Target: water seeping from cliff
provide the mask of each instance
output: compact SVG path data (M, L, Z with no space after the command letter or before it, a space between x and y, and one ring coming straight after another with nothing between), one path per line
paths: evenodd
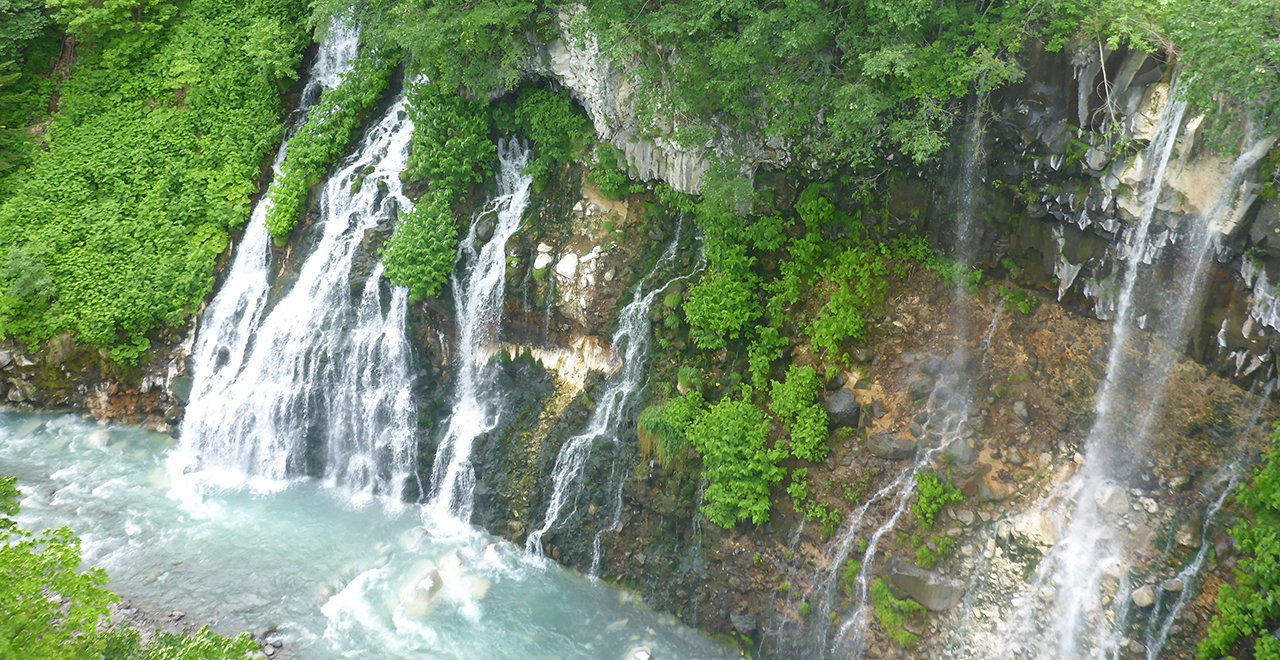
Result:
M482 213L477 214L460 246L456 272L451 281L457 313L457 373L453 408L437 451L432 473L431 495L426 507L427 522L437 531L467 532L473 509L475 480L471 457L473 444L480 435L494 428L498 421L492 369L486 362L497 342L504 308L506 275L506 243L519 228L524 211L528 204L532 177L524 172L530 153L529 148L512 138L499 143L500 168L497 178L497 193ZM481 246L477 236L480 223L489 215L495 216L495 226L491 238Z
M583 471L597 443L619 443L622 430L633 414L636 397L645 384L644 379L647 372L652 332L649 316L654 300L673 284L687 279L701 269L701 260L693 272L674 277L646 291L652 279L660 274L674 262L681 242L683 226L681 222L675 235L651 271L634 286L631 301L620 311L617 328L612 337L613 359L617 361L618 368L609 378L583 431L566 441L558 453L552 476L553 491L541 527L533 531L526 540L526 551L536 556L543 555L542 537L554 528L569 523L577 512L584 485ZM598 571L600 551L599 532L593 543L592 576ZM612 478L610 491L621 490L621 479ZM617 518L622 507L609 503Z
M971 337L975 317L982 307L973 295L971 279L961 276L954 281L947 319L957 337L947 358L935 360L941 366L923 405L926 415L918 451L910 465L900 471L890 483L873 494L848 516L839 534L834 537L826 551L827 560L808 581L814 586L807 596L816 602L814 622L802 642L805 657L863 658L872 608L871 586L882 539L895 529L913 500L918 473L929 469L938 455L970 456L973 432L969 425L975 394L971 379L972 365L983 365L1004 308L1002 299L994 304L982 337ZM948 242L953 248L950 258L967 271L975 267L985 228L977 213L979 190L987 167L984 148L986 93L975 95L957 156L954 182L951 193L957 201ZM848 616L841 618L832 635L831 617L839 605L842 589L852 601ZM844 573L850 562L857 562L856 579L849 585ZM888 516L877 522L874 516L887 506ZM976 342L976 352L970 353L971 342Z
M364 137L355 156L346 160L322 187L315 231L319 235L291 287L259 321L224 335L227 324L214 322L201 327L196 354L196 386L182 426L182 446L171 458L177 486L207 484L223 487L249 486L257 490L281 489L293 478L316 475L359 498L379 496L396 505L416 464L416 411L411 392L413 383L406 329L407 291L386 285L379 265L364 277L356 266L368 232L391 225L400 209L413 208L402 192L399 174L406 167L412 130L403 99L398 99ZM246 256L256 268L238 274L242 277L266 277L257 254ZM221 290L212 307L224 319L221 298L238 288ZM260 298L252 309L265 308Z

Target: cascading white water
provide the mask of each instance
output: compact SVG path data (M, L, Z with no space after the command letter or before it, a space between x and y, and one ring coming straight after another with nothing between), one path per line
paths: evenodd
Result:
M271 198L269 190L255 206L239 248L221 287L204 315L192 356L195 365L188 418L199 416L203 407L215 405L219 396L228 389L240 374L267 302L271 267L271 244L265 221ZM322 42L302 97L305 104L318 101L321 91L337 84L342 74L348 71L356 53L358 38L355 31L334 26L329 39ZM277 177L286 154L290 130L277 152L273 170ZM305 106L300 114L299 122L305 120Z
M610 378L583 432L569 439L560 449L553 472L553 491L542 526L530 534L526 541L526 552L539 556L543 554L542 537L555 526L574 514L582 488L582 472L595 444L601 442L619 442L618 432L643 382L649 356L651 327L648 318L654 299L674 283L689 278L689 274L678 276L645 293L645 288L652 277L674 261L681 238L680 229L651 272L634 286L632 301L620 312L617 329L611 340L615 359L620 360L620 367Z
M935 455L946 450L954 443L965 443L973 431L967 426L974 406L974 395L970 380L958 378L947 384L940 383L930 394L926 404L928 415L923 430L937 432L939 439L938 444L920 453L911 467L901 472L893 482L873 495L857 512L838 541L839 550L822 583L827 587L820 614L829 617L837 582L851 551L856 533L860 531L866 513L871 504L889 497L894 498L893 511L889 518L872 533L862 554L857 581L857 599L850 617L842 623L829 650L835 657L863 657L871 610L871 577L880 543L884 536L896 528L898 522L908 509L916 484L915 475L932 465ZM978 354L985 367L991 342L1003 311L1003 300L994 311L979 345Z
M303 265L292 288L259 323L245 316L263 314L266 288L241 279L268 276L261 254L239 255L245 266L218 295L196 348L196 383L182 428L182 443L170 460L176 484L212 484L228 488L247 484L260 491L278 488L289 478L318 471L334 486L353 491L358 499L378 494L395 503L414 470L416 419L411 393L410 350L404 334L408 295L401 289L384 292L380 266L363 282L354 282L356 261L367 231L393 220L399 210L413 207L402 193L399 174L405 168L413 128L402 100L397 100L363 140L358 154L326 181L320 197L319 240ZM323 466L308 465L314 454L324 455ZM352 289L364 289L358 298Z
M459 341L455 402L433 464L431 497L425 508L426 519L438 530L462 532L470 520L474 502L474 470L470 460L475 439L495 427L497 421L491 371L481 361L492 353L489 349L496 343L505 301L506 243L519 228L528 200L532 178L524 172L530 153L526 146L513 139L499 143L500 168L497 193L484 212L477 215L459 248L458 269L452 279ZM479 248L477 234L482 219L492 213L497 216L492 238Z
M1117 610L1128 605L1128 583L1122 544L1111 520L1117 517L1116 502L1126 501L1123 487L1117 484L1142 451L1143 437L1134 436L1129 427L1137 412L1123 402L1140 382L1168 375L1147 372L1147 361L1131 357L1129 344L1138 320L1133 308L1141 264L1151 262L1153 255L1148 246L1151 227L1185 109L1184 102L1175 99L1165 110L1150 145L1142 209L1136 226L1130 234L1123 281L1118 298L1106 376L1095 405L1096 418L1085 445L1085 466L1073 480L1075 511L1062 541L1041 562L1031 590L1035 594L1053 594L1051 603L1042 605L1032 596L1004 627L1008 637L1000 645L1030 657L1071 659L1082 657L1081 643L1092 653L1113 653L1119 648L1113 624L1123 618L1123 612L1107 611L1102 585L1105 578L1117 582L1116 595L1109 601ZM1147 396L1158 395L1161 388L1158 383ZM1169 323L1176 312L1161 317ZM1148 400L1142 405L1155 407L1158 403ZM1174 89L1169 98L1178 99Z

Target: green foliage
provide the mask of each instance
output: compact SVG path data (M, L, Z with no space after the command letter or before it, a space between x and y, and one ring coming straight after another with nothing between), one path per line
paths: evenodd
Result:
M861 339L865 333L868 315L881 304L887 284L887 250L853 247L846 250L822 269L821 274L831 292L828 300L810 326L809 333L813 345L831 355L842 355L841 344L847 338Z
M955 539L944 536L933 535L928 542L935 547L931 548L928 544L921 544L916 550L916 565L921 568L930 569L934 568L938 562L951 556L955 547Z
M792 471L791 482L787 488L787 492L794 502L796 510L799 511L802 505L808 501L809 497L809 487L808 480L809 472L807 468L798 468Z
M244 225L260 167L281 136L279 89L247 52L253 24L272 20L286 31L293 55L300 53L307 35L295 26L305 18L306 4L296 0L185 0L179 3L65 2L54 5L72 30L87 30L92 39L81 44L77 67L61 89L59 111L47 133L47 148L31 153L29 167L10 177L12 192L0 205L0 334L36 344L65 331L98 348L122 349L114 354L126 362L137 357L148 333L160 327L182 325L212 287L215 258L226 250L229 231Z
M526 166L526 173L533 177L538 188L544 185L557 164L562 165L577 160L594 133L589 120L568 96L545 89L527 87L520 90L512 104L500 104L493 107L494 124L499 130L509 134L519 134L531 140L535 148L535 159Z
M407 95L410 117L414 123L411 153L406 172L409 178L428 181L430 189L413 211L400 216L393 235L382 248L383 261L388 279L394 284L407 287L413 300L436 296L454 269L458 237L452 205L473 185L481 182L490 171L496 148L489 139L490 123L482 105L446 91L436 85L421 83L410 85Z
M662 404L651 406L642 411L637 421L642 455L656 455L664 468L682 468L692 448L688 435L689 428L703 413L704 401L700 392L694 389L685 396L672 399Z
M435 297L454 270L458 240L453 211L442 194L433 194L422 199L412 211L401 212L393 234L381 248L383 263L386 275L393 284L407 287L413 300Z
M680 388L686 390L701 390L703 382L702 372L695 367L684 365L677 370L677 383Z
M1231 531L1241 554L1237 567L1235 585L1224 585L1219 593L1217 604L1219 612L1214 618L1207 634L1198 647L1197 656L1198 660L1217 660L1228 657L1245 657L1236 652L1237 647L1255 637L1253 651L1255 658L1276 657L1277 648L1263 641L1273 639L1269 633L1280 620L1280 553L1280 425L1271 435L1271 450L1265 462L1255 473L1252 483L1242 489L1236 498L1248 511L1249 515L1242 517Z
M782 479L785 470L777 466L782 452L767 447L769 424L759 409L744 401L725 398L691 424L688 430L688 440L703 457L705 478L710 482L704 495L708 504L702 508L709 521L727 529L740 521L748 520L757 525L763 525L769 518L771 486Z
M161 634L144 648L138 633L130 628L103 628L110 620L109 606L120 599L103 588L109 577L100 567L81 571L80 541L68 527L34 532L23 529L13 521L19 510L16 479L0 477L0 653L0 655L0 657L36 660L76 660L98 658L117 660L245 660L258 646L246 633L234 639L221 638L206 629L190 635Z
M780 335L779 330L775 327L764 327L759 329L758 335L748 348L748 362L751 373L753 386L757 389L764 390L767 386L773 363L782 357L782 351L788 344L788 340Z
M269 233L278 245L282 245L301 217L309 189L318 184L336 159L345 154L358 128L369 112L381 98L387 86L389 77L399 60L399 52L365 47L357 57L339 85L324 91L321 101L308 111L306 122L290 141L287 154L279 176L271 185L271 204L266 220Z
M345 0L316 0L312 24L319 29L327 29L335 19L360 26L363 40L372 45L407 51L412 59L411 77L424 77L449 90L464 88L474 98L490 98L513 88L534 52L530 33L544 30L555 17L543 4L524 0L487 0L465 4L441 0L406 3L395 0L371 0L354 4Z
M839 586L848 598L852 598L856 595L857 578L861 572L861 565L859 561L856 557L850 557L844 568L839 581Z
M623 152L607 143L603 143L596 148L595 154L586 177L586 182L597 186L602 194L609 199L620 199L633 192L637 192L633 187L626 173L626 165Z
M998 288L1000 294L1003 299L1013 305L1024 315L1030 314L1039 303L1039 299L1023 290L1008 288L1001 284Z
M815 369L810 366L802 367L792 364L787 373L784 381L772 381L771 386L772 400L770 404L771 410L785 421L792 421L804 410L813 404L817 393L822 387Z
M704 350L715 350L725 346L727 340L738 340L761 313L754 287L751 282L723 271L712 271L703 277L690 291L689 297L684 306L686 317L691 327L691 338L695 345Z
M964 501L964 497L958 489L933 472L920 471L915 474L917 499L912 509L922 529L928 530L932 528L936 516L947 504Z
M926 613L923 606L911 600L897 599L890 591L884 579L878 579L872 584L871 594L877 621L881 627L893 642L904 648L912 648L918 640L916 635L906 629L905 624L908 617L921 617Z
M791 452L796 458L813 462L824 460L828 450L827 444L829 419L824 409L815 402L816 394L822 387L814 368L791 365L784 382L772 381L770 409L784 422L791 434Z

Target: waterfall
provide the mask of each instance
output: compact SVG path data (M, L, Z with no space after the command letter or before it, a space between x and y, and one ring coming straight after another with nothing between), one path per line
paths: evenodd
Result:
M497 195L473 221L466 237L459 246L458 269L452 279L459 341L455 402L433 464L432 493L424 514L438 529L459 530L470 521L474 502L474 470L470 460L474 439L496 427L497 417L491 371L481 361L492 353L489 349L496 344L504 308L506 264L505 244L519 228L528 201L532 178L523 172L531 153L515 139L499 143L500 168ZM492 213L497 215L492 238L481 247L477 246L480 220Z
M526 552L542 556L542 537L555 526L576 512L578 498L582 490L582 472L593 447L598 442L618 442L619 431L637 392L641 389L649 355L651 330L648 315L654 299L674 283L689 278L691 274L678 276L645 293L645 288L654 276L674 261L681 237L680 228L650 273L639 281L633 289L632 301L619 314L618 327L611 339L615 359L620 359L620 367L610 378L583 432L569 439L560 449L553 472L553 491L542 526L530 534L526 541Z
M380 266L364 279L358 273L358 254L366 248L369 230L386 229L400 210L413 208L402 192L399 174L405 169L413 127L400 98L365 136L357 154L329 178L321 191L316 245L300 267L295 284L265 316L269 257L260 203L250 235L242 246L228 281L213 302L197 343L194 391L182 428L182 443L170 462L175 476L224 487L250 486L256 490L279 489L292 477L317 473L361 499L377 495L396 502L414 471L416 416L411 394L410 350L405 334L407 293L401 289L385 290ZM334 61L327 55L317 62Z
M201 322L200 331L192 356L194 363L192 392L187 411L188 419L199 418L205 408L216 405L217 398L227 391L240 373L267 303L271 263L271 241L264 221L270 204L269 190L254 207L240 246L221 287L209 306ZM356 32L335 27L331 38L322 43L302 96L304 104L317 102L321 91L335 86L344 72L349 71L358 43ZM288 139L293 131L291 127L277 153L272 169L277 177L287 152ZM304 106L293 126L306 120Z

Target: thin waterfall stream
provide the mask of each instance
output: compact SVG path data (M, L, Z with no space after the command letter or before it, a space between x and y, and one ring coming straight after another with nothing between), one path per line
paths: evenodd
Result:
M457 374L455 399L443 438L440 442L433 468L431 497L425 508L428 520L437 530L468 531L474 504L475 475L471 460L472 445L478 437L493 428L497 422L491 371L483 361L490 355L489 349L496 344L503 311L506 277L506 243L519 228L524 211L528 204L532 177L523 172L530 156L529 148L516 140L505 140L499 146L500 168L497 179L497 193L484 212L477 215L459 247L458 268L452 280L458 327ZM482 247L477 245L477 229L486 212L495 212L497 221L491 238Z
M648 316L654 300L674 283L688 279L693 273L677 276L645 292L649 281L675 260L680 245L682 224L650 273L641 279L633 288L632 301L622 309L611 342L619 367L606 384L584 431L567 440L559 452L553 472L553 490L542 525L531 533L526 541L526 551L537 556L543 555L542 538L547 532L571 519L576 511L582 487L582 471L595 444L601 442L619 443L619 433L634 404L636 396L644 385L643 378L647 371L651 329Z

